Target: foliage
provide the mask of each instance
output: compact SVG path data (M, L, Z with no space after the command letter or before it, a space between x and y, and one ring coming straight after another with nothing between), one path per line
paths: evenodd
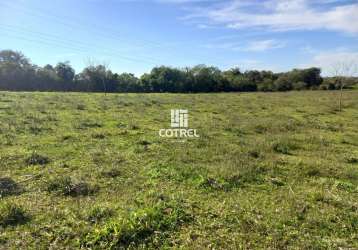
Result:
M160 201L150 207L138 209L132 212L126 217L111 221L100 228L89 233L85 238L83 244L86 247L92 247L108 249L128 248L140 245L141 248L146 247L153 247L163 245L165 240L173 231L178 229L182 225L190 221L191 217L185 210L184 204L177 201Z
M51 178L47 181L46 188L47 192L53 192L67 196L72 196L74 197L79 196L86 196L91 195L98 191L98 188L89 184L85 182L75 182L68 176L60 176L62 177Z
M26 160L25 162L29 165L45 165L49 163L50 161L51 160L47 157L39 154L35 152L33 152Z
M22 207L15 204L6 202L7 203L2 203L0 206L0 226L3 227L12 226L25 223L29 220L29 216L26 212Z
M0 198L11 195L15 195L20 193L21 192L21 188L18 183L15 182L15 181L8 177L1 177L0 180Z
M203 65L199 65L189 68L177 68L162 66L153 68L150 73L143 74L139 79L134 74L127 73L117 74L108 69L107 65L91 65L83 69L80 73L76 74L69 62L59 62L56 66L48 65L41 67L33 64L22 53L4 49L0 54L0 90L27 91L68 91L113 93L118 92L170 92L175 93L226 92L237 91L241 92L264 91L281 91L311 89L322 89L327 90L339 88L342 77L337 82L338 76L332 83L331 79L323 81L320 68L295 69L284 73L275 73L267 71L250 70L243 72L238 68L222 71L215 67ZM344 78L347 88L358 81L354 78Z

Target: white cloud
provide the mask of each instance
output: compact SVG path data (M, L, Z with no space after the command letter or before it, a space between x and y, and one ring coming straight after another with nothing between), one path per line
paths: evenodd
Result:
M222 42L218 43L210 44L205 45L206 48L213 49L225 49L233 51L254 52L263 52L269 50L277 49L282 48L286 46L286 42L280 41L273 39L269 39L267 40L259 40L251 41L245 44L235 43Z
M310 55L317 53L317 49L316 51L312 46L308 45L305 46L301 48L300 47L301 52L305 53L306 54L312 54Z
M306 67L311 66L320 67L322 70L323 75L332 75L333 71L333 67L340 64L352 64L356 66L358 66L358 52L349 51L342 49L338 49L338 50L327 52L320 52L314 55L311 62L308 65L302 65ZM358 69L356 69L356 72L352 72L357 76L358 74Z
M266 40L256 41L250 42L249 45L245 48L244 49L245 51L260 52L268 50L276 49L285 47L285 42L278 41L273 39L269 39L271 40Z
M269 29L275 31L302 30L313 30L322 29L346 32L347 33L358 33L358 3L348 4L344 4L345 1L309 0L273 0L259 1L237 0L232 0L219 5L214 5L208 8L196 10L187 18L206 18L211 21L222 24L230 28L239 29L252 27Z
M197 28L202 29L212 29L217 28L215 26L206 24L199 24L198 23Z
M276 65L270 62L270 64L266 64L265 62L258 60L250 58L246 58L248 59L243 59L236 61L228 61L226 65L225 64L223 68L228 69L236 67L240 67L239 68L244 71L247 70L270 70L274 72L280 72L288 70L284 68L283 69L281 65Z

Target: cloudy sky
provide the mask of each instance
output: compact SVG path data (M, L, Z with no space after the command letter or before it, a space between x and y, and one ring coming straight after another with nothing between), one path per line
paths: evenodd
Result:
M0 49L11 49L21 51L35 63L41 65L69 60L78 72L90 61L108 64L115 72L132 72L138 75L148 71L156 65L165 65L181 67L199 64L213 65L225 69L238 66L243 69L265 69L277 72L297 68L312 66L321 66L325 74L329 74L331 65L343 60L358 61L358 0L194 0L55 0L51 1L35 0L0 0Z

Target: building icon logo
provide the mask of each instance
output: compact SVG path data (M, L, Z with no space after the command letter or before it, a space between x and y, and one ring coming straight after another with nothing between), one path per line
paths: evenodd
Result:
M171 127L174 128L188 128L188 110L174 109L172 109L171 112Z
M172 109L170 112L171 117L170 121L171 129L160 129L159 132L159 136L161 137L174 138L198 138L199 136L196 129L193 129L189 128L189 111L185 109Z

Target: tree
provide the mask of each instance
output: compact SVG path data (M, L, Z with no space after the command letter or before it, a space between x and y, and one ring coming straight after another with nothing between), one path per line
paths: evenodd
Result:
M339 109L340 113L342 110L342 106L343 90L346 86L347 80L347 78L355 76L356 73L357 75L358 70L358 66L356 62L354 61L339 61L331 66L331 72L334 77L336 83L335 85L339 87L340 91L339 98Z
M115 78L113 74L108 68L108 64L99 64L97 65L91 62L89 62L89 66L86 67L81 73L78 78L79 85L83 87L86 86L87 91L102 92L106 94L108 93L106 92L115 92L116 88L117 88Z
M234 68L233 68L223 72L222 74L224 78L226 81L226 85L225 85L223 90L226 91L238 91L238 87L239 83L244 77L242 73L241 72L240 68L236 67Z
M303 74L303 77L302 82L305 82L307 87L309 88L316 87L322 84L323 80L323 79L321 76L321 69L319 68L314 67L310 68L302 70Z
M37 69L36 74L37 84L35 85L37 90L48 91L59 90L63 90L62 80L58 77L54 68L52 65L47 64L47 65L42 68L40 67Z
M0 89L9 90L32 90L32 85L35 81L35 67L31 63L29 59L25 57L22 53L10 50L4 50L0 52Z
M280 91L285 91L292 90L292 83L288 75L287 74L283 74L274 82L274 86L275 90Z
M287 73L286 75L293 86L300 89L315 88L320 85L323 81L322 77L320 76L321 72L321 68L311 67L313 68L301 69L295 69Z
M248 70L250 71L245 71L244 75L247 79L249 82L257 84L258 83L263 81L263 78L261 72L256 70Z
M139 87L139 80L134 74L128 73L122 73L124 74L117 75L116 78L117 84L118 82L117 89L115 89L119 92L140 92L141 90Z
M63 90L67 91L72 90L73 86L72 85L75 75L75 70L73 69L68 61L64 62L60 62L55 66L54 70L56 74L60 81L60 85L61 84L64 86L59 86L59 90Z
M206 92L223 91L221 84L223 82L224 78L221 73L221 72L218 68L214 67L209 67L205 65L197 65L190 70L192 75L193 75L194 80L193 87L193 92Z
M293 89L299 90L304 89L334 89L339 88L343 89L342 82L347 85L349 80L355 82L355 78L347 78L351 73L337 73L335 78L326 79L322 85L321 69L317 68L297 69L282 73L275 73L267 71L250 70L243 72L238 67L223 71L216 67L201 65L193 67L179 68L163 66L153 68L150 73L144 74L139 78L129 73L117 74L109 70L108 63L100 64L88 59L88 66L82 70L79 74L75 74L75 70L71 66L69 62L59 62L55 67L49 64L43 67L36 66L20 52L9 50L2 50L0 54L0 89L4 90L39 91L72 91L107 92L172 92L176 93L199 92L242 91L285 91ZM339 72L348 67L340 67ZM345 76L341 80L340 76Z
M142 79L146 81L145 85L150 85L153 92L183 92L184 88L185 79L185 75L184 72L179 69L170 67L162 66L158 67L156 67L152 69L151 73Z

